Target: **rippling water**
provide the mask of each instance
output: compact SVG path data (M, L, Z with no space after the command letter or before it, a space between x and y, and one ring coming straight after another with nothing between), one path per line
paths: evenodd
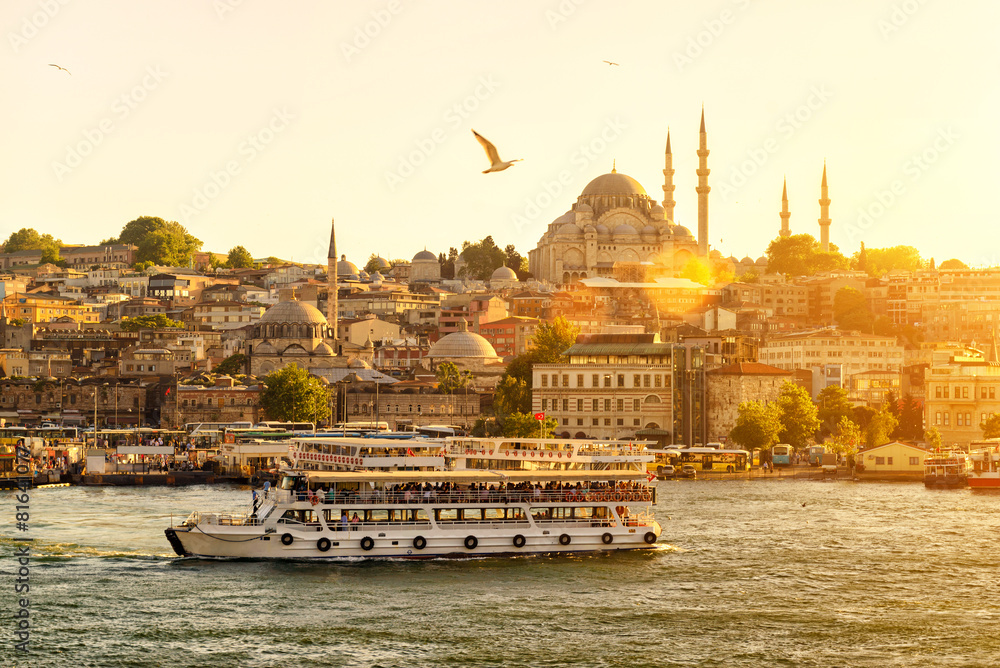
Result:
M33 656L28 662L11 650L12 625L0 624L2 665L74 666L299 666L993 666L1000 663L997 579L1000 496L961 490L925 490L921 485L775 480L746 482L662 481L657 514L665 533L656 551L579 557L325 564L175 559L162 533L172 512L177 520L195 509L229 509L249 501L247 488L52 488L32 492L32 534L37 540L32 571ZM11 570L14 533L4 521L0 541L3 617L15 609ZM13 517L13 498L0 492L0 516Z

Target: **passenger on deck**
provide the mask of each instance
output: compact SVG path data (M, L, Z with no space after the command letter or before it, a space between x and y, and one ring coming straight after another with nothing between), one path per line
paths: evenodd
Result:
M349 520L348 515L346 510L343 510L341 515L340 524L341 524L340 529L346 532L349 528Z

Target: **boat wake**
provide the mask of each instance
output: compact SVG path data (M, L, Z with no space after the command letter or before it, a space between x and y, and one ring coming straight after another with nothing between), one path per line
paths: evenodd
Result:
M54 543L35 540L30 543L32 560L39 562L57 562L80 558L89 558L149 561L158 561L168 559L173 555L169 553L152 553L136 550L110 549L73 543ZM4 536L0 538L0 554L4 555L13 554L25 543L15 538Z

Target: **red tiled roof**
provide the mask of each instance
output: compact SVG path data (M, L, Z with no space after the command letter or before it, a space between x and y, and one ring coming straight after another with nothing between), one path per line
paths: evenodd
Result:
M788 371L766 364L754 362L740 363L730 365L709 371L708 373L738 375L791 375Z

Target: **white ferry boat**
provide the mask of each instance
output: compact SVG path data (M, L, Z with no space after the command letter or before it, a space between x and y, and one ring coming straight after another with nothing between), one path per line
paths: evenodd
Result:
M443 443L402 442L402 447L411 453L387 457L385 452L364 453L368 439L304 439L295 439L289 449L299 468L285 472L276 488L261 489L254 504L240 513L193 513L180 526L167 528L166 535L177 555L216 558L315 559L468 557L490 555L565 553L650 548L662 533L651 512L656 492L644 467L650 456L642 454L641 444L531 439L448 439ZM443 456L428 456L436 448L444 451ZM378 470L359 468L378 464Z

